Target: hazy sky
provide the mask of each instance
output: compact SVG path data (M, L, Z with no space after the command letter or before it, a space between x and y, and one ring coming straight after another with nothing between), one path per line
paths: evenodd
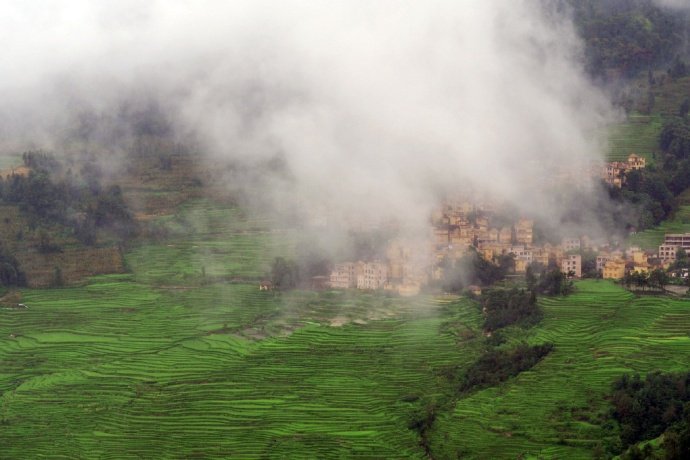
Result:
M661 6L682 9L690 9L690 0L652 0L656 3Z
M540 7L541 2L530 0L400 1L80 1L5 1L0 7L1 71L0 90L4 103L0 113L4 144L16 148L28 139L49 147L53 138L68 129L74 114L86 109L105 114L124 100L151 99L160 102L180 132L195 132L209 156L247 163L282 155L292 179L270 181L270 190L282 205L332 209L333 214L348 217L389 214L422 220L435 201L433 191L467 186L511 201L529 211L553 215L537 198L535 189L554 169L575 169L602 158L601 135L615 115L604 95L590 84L582 69L581 44L566 13Z

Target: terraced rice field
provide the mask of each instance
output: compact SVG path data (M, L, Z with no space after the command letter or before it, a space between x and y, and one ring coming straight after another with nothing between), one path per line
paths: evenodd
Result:
M651 228L630 236L629 240L629 244L639 246L644 249L649 249L656 250L660 244L663 244L665 233L681 233L690 232L690 191L686 191L678 197L680 205L673 219L662 222L659 226Z
M199 279L204 272L208 277L236 278L258 282L267 273L274 256L291 256L294 237L293 231L275 229L275 223L265 217L248 215L237 208L222 208L204 200L195 200L180 209L176 215L161 219L160 224L172 234L161 243L143 245L130 252L125 259L140 282L159 285L181 285Z
M637 113L633 113L628 116L625 122L614 128L609 135L609 144L608 161L624 161L630 153L636 153L645 156L649 162L653 162L655 153L659 151L658 141L664 118L678 116L679 107L690 92L690 76L673 81L668 81L661 86L654 86L655 101L651 116Z
M288 336L274 336L255 341L230 331L255 324L257 316L269 315L280 307L280 298L245 285L222 286L225 291L216 299L156 292L125 277L104 276L85 287L59 290L28 291L23 295L29 310L3 310L0 319L0 392L0 440L4 458L143 458L238 457L243 458L424 457L415 435L405 424L414 403L402 401L407 395L433 395L438 384L434 368L470 361L474 354L458 346L455 336L438 333L442 319L435 313L449 302L419 299L419 308L408 303L394 318L336 327L309 321ZM480 322L476 308L457 303L465 317Z
M4 154L0 156L0 170L3 170L12 168L22 164L22 159L20 154Z
M546 316L540 325L528 331L514 331L513 340L524 340L535 344L547 341L555 344L555 350L534 368L499 386L481 391L459 401L453 412L442 416L435 426L432 442L437 458L452 458L459 453L471 458L592 458L592 451L599 443L606 444L612 435L602 427L600 415L608 409L604 398L614 378L625 372L674 371L687 370L690 362L690 301L658 297L636 297L606 281L585 281L578 283L578 293L566 298L550 298L541 300Z
M680 106L690 93L690 77L686 77L667 82L663 86L655 88L655 98L654 111L659 113L663 116L677 116Z
M624 123L614 128L609 135L609 146L608 161L626 161L628 156L632 153L645 156L650 163L654 160L654 153L659 151L658 139L662 126L662 118L658 114L650 116L637 114L631 114Z
M165 222L171 236L159 244L134 248L126 257L133 274L94 277L88 285L54 290L24 290L22 301L29 309L0 309L0 458L426 458L416 433L407 427L412 417L427 401L451 399L454 391L442 372L449 367L466 367L475 361L486 345L481 330L482 317L477 307L463 298L422 296L407 299L372 293L294 291L282 294L259 291L255 282L276 252L291 253L293 238L288 232L268 232L271 222L199 201ZM554 458L588 458L599 440L610 437L597 415L607 408L603 396L612 380L624 371L681 370L690 363L690 302L660 298L637 298L608 282L581 282L573 297L542 300L546 318L537 328L506 330L507 347L523 340L532 343L554 342L556 349L536 367L499 386L483 390L456 401L439 413L430 435L434 458L454 458L459 453L472 458L514 458L523 454ZM201 264L210 279L200 283Z

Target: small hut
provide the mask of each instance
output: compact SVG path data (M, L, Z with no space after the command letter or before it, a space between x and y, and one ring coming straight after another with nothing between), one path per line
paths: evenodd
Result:
M270 291L273 289L273 285L271 281L269 280L262 280L259 285L259 290L262 291Z
M328 288L329 287L330 277L324 276L313 276L311 279L311 289L316 290L323 290Z

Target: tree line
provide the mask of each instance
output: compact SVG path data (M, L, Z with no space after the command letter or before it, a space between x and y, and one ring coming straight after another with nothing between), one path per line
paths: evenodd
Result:
M618 423L620 440L623 448L628 448L620 458L627 460L651 458L661 458L671 460L690 458L690 372L676 373L662 373L657 371L649 373L643 380L638 373L633 375L624 374L613 382L610 399L612 405L610 416ZM641 449L635 443L656 438L664 434L660 452L655 452L649 445Z
M88 245L96 245L98 229L109 230L123 240L134 236L138 230L137 225L123 198L120 187L116 185L102 186L102 174L98 165L85 159L78 174L64 168L60 161L53 155L40 151L23 153L24 164L31 169L29 174L25 176L17 174L10 175L5 178L0 177L0 202L16 205L29 217L30 225L36 227L44 223L49 224L56 223L71 228L74 236L81 242Z

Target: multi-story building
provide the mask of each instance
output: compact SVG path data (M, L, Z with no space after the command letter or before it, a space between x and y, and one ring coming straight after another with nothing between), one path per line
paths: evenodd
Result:
M646 165L646 159L643 157L633 153L628 156L627 161L621 162L613 162L607 163L602 175L605 182L616 187L621 187L625 181L625 174L630 171L644 169Z
M530 264L533 260L533 251L530 249L528 249L524 246L512 246L507 249L507 253L512 253L516 259L521 259L525 260Z
M525 273L529 264L528 260L522 259L515 259L515 272L518 273Z
M564 238L562 241L562 245L563 251L567 252L573 250L579 250L581 247L581 243L580 238Z
M690 233L685 233L683 234L666 234L665 236L664 245L674 245L682 248L686 250L690 250Z
M637 265L641 266L647 264L648 260L648 256L645 251L641 250L636 250L632 252L632 259L634 264Z
M659 246L658 257L665 263L671 263L675 262L676 258L677 251L679 246L672 244L663 244Z
M646 161L645 157L640 156L635 154L636 153L631 153L628 157L627 161L628 169L633 170L637 170L644 169L646 165Z
M625 275L625 261L621 259L611 259L606 262L604 266L602 271L602 275L604 279L622 279Z
M356 287L359 289L379 289L385 287L388 280L388 271L387 264L379 261L361 263L361 268L357 276L357 283Z
M534 223L533 220L524 219L520 219L515 225L515 234L516 242L519 244L531 245L533 242L533 227Z
M330 275L330 287L338 289L345 289L357 287L358 263L347 262L335 265Z
M599 271L603 271L605 264L610 260L612 260L610 255L606 254L601 254L596 257L596 270Z
M568 275L572 272L574 277L579 278L581 277L581 255L568 255L563 258L561 265L561 271L567 275Z
M540 264L544 267L547 267L549 263L549 251L544 248L533 248L531 252L532 252L532 263L536 263Z
M512 229L509 227L504 227L499 230L498 238L499 242L506 244L511 244L512 240Z

